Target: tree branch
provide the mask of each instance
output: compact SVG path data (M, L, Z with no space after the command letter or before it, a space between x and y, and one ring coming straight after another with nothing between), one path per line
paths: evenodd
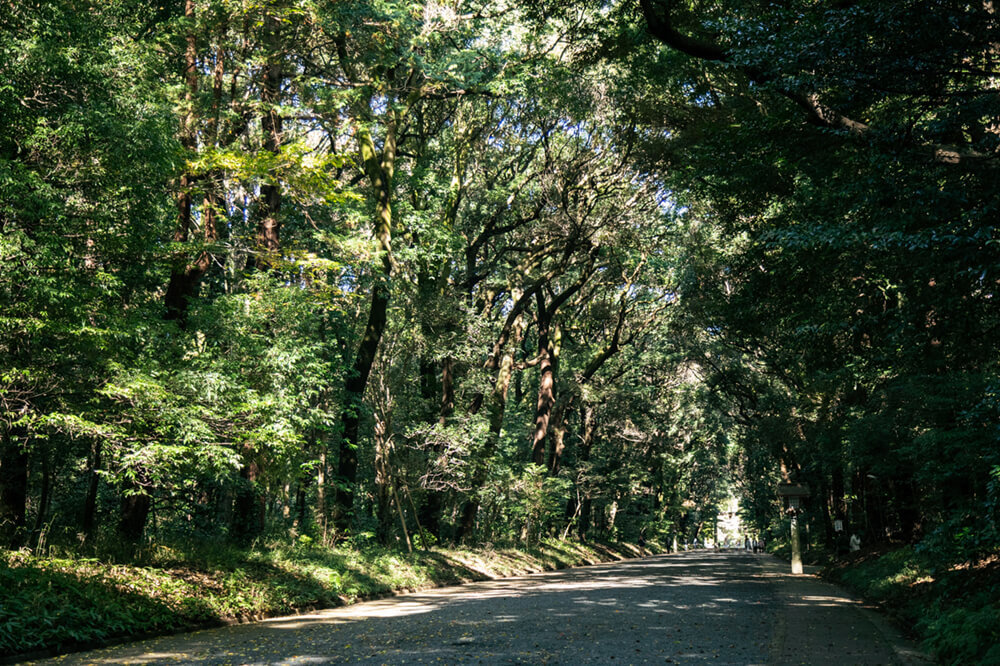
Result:
M672 0L640 0L641 9L646 20L649 33L659 41L676 50L702 60L733 63L732 54L718 44L705 40L697 39L679 32L674 26L670 13ZM848 117L821 102L819 94L777 89L778 93L790 100L806 112L809 121L813 124L846 133L853 136L861 137L870 133L871 127L865 123ZM969 159L995 158L996 155L976 151L970 147L937 144L923 147L930 148L932 161L944 164L957 164ZM741 70L755 83L764 84L773 81L774 77L749 66L741 66Z

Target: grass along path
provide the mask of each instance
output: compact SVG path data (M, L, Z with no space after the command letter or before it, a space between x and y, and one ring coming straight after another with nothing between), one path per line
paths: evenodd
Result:
M137 564L123 564L91 559L36 557L21 551L0 551L0 661L10 662L26 658L93 648L133 639L347 604L399 592L637 557L643 553L634 545L554 540L505 548L455 549L440 548L408 554L394 550L335 548L273 543L251 550L221 547L178 550L160 546L151 548ZM647 544L647 553L663 550L655 544Z
M924 648L944 664L956 665L973 664L1000 665L1000 557L994 556L981 561L955 564L909 545L891 550L868 553L862 557L836 563L825 570L824 577L852 590L893 617L897 624L923 643Z

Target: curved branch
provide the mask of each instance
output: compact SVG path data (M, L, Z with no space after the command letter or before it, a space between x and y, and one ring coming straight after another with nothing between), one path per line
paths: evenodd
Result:
M721 47L713 43L696 39L681 33L674 28L670 15L670 9L662 2L654 2L654 0L640 0L642 11L646 19L649 31L652 35L665 44L681 52L700 59L725 62L730 61L730 55Z
M674 27L670 12L672 0L640 0L641 9L646 20L649 33L659 41L676 50L702 60L732 63L732 54L718 44L683 34ZM867 124L844 115L823 103L818 94L778 89L778 93L790 100L806 112L809 122L822 127L845 132L854 136L864 136L872 130ZM944 164L956 164L968 159L996 158L996 155L976 151L970 147L935 144L923 147L931 149L931 160ZM772 82L774 78L753 67L744 66L740 68L752 82L762 84Z

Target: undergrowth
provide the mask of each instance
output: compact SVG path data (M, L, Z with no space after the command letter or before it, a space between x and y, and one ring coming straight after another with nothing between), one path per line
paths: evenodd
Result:
M903 625L910 628L936 658L947 664L1000 664L1000 561L994 560L979 563L947 564L933 558L931 554L907 546L837 565L827 570L830 578L853 589L866 598L879 604Z

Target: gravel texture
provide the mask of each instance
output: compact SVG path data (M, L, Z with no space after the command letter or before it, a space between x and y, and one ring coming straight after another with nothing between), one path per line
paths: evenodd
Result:
M44 663L73 664L261 664L299 665L337 663L394 664L648 664L679 663L754 664L865 664L922 663L927 659L876 616L840 589L809 576L790 576L787 564L769 556L737 551L696 551L431 590L304 615L156 639L85 653L67 655Z

